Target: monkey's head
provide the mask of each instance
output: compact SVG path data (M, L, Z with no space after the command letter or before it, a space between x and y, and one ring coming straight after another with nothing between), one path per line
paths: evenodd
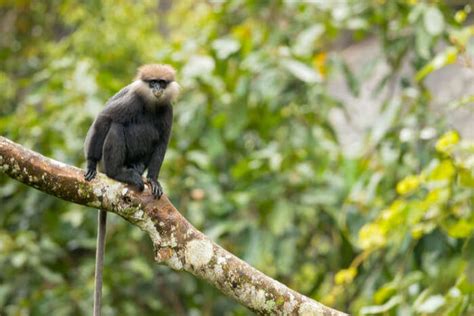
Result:
M154 101L160 103L165 103L175 100L179 92L179 85L175 80L175 71L172 66L161 64L149 64L139 67L136 79L140 83L139 92L151 101Z

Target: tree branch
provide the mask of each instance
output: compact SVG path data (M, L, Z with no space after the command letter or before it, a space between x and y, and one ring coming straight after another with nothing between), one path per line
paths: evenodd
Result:
M142 193L135 192L125 185L100 174L91 182L85 182L82 170L45 157L5 138L0 136L0 170L15 179L37 189L65 200L115 213L147 232L153 243L156 261L167 265L176 270L184 270L211 283L225 294L252 310L260 314L331 315L345 315L345 314L325 306L291 289L265 275L217 245L190 224L176 209L164 195L160 200L154 200L148 188Z

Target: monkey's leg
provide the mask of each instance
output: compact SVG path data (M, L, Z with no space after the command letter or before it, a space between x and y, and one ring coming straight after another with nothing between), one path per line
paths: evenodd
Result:
M94 307L93 316L101 316L101 300L102 294L103 272L103 264L105 249L106 223L107 212L99 209L98 214L98 224L97 233L98 231L97 240L96 256L95 275L94 302Z
M141 175L143 174L146 168L146 165L144 163L140 162L138 163L132 164L130 167L130 168L135 170Z
M104 143L103 152L103 159L104 171L109 177L122 182L134 185L142 192L144 188L144 183L140 173L135 168L128 168L125 166L126 154L126 147L124 131L122 126L118 124L112 124Z

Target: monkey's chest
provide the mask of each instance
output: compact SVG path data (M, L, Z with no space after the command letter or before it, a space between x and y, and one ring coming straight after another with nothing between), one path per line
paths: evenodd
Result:
M139 161L148 160L151 155L155 149L159 141L160 137L160 131L151 124L130 124L124 128L124 134L126 142L127 154L127 160L132 161Z

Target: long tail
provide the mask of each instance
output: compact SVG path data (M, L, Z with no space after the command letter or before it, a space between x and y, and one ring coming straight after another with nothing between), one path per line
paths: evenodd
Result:
M98 229L96 254L95 277L94 302L94 309L93 316L101 316L101 300L102 294L103 272L103 264L105 248L106 222L107 216L107 212L99 209L98 214Z

